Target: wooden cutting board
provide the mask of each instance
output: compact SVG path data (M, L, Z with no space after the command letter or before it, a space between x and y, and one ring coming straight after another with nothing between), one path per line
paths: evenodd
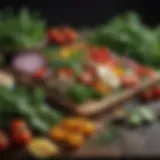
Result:
M132 89L127 89L122 91L118 93L118 92L113 95L107 97L101 100L97 101L88 101L82 104L76 104L68 100L66 100L62 97L60 96L54 91L46 87L44 82L39 82L34 80L33 78L11 72L15 77L18 82L23 84L32 86L37 85L43 87L45 90L48 98L54 103L58 104L59 107L62 107L77 115L84 116L93 116L97 114L99 114L107 110L109 110L121 103L123 103L145 89L154 85L160 82L160 76L157 76L157 78L153 80L150 80L146 81L136 88Z

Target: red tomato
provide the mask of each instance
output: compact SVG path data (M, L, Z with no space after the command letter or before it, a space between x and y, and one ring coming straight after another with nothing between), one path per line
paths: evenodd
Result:
M65 43L64 42L65 40L65 36L64 38L63 33L62 35L58 29L51 29L53 28L49 29L47 33L48 33L48 38L49 42L55 42L59 44Z
M160 98L160 86L158 86L153 89L153 93L156 98Z
M47 72L47 69L45 68L41 68L43 69L40 69L32 76L37 79L41 79L44 78Z
M139 85L139 78L137 76L133 75L125 75L121 77L121 82L122 86L129 88L131 87L135 87Z
M98 48L97 50L97 47L94 51L94 49L91 49L90 55L92 60L93 60L98 63L106 63L110 56L110 55L109 51L105 48Z
M16 120L12 121L10 125L11 137L13 141L15 144L24 145L28 143L32 138L32 134L27 125L25 122L26 121L20 120Z
M85 73L81 73L79 77L79 79L83 84L90 85L93 83L93 74L92 76L91 72L83 72Z
M0 130L0 152L3 151L8 148L9 144L9 142L8 138L3 131Z
M141 98L143 101L148 101L152 100L154 95L153 94L152 90L147 90L149 91L144 91L146 92L142 93Z

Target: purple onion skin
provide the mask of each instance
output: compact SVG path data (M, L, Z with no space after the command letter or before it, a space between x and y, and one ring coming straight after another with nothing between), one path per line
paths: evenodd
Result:
M23 74L31 75L35 73L38 70L42 68L47 67L47 62L40 54L36 52L29 51L27 52L23 52L19 53L16 57L14 57L11 63L11 67L12 67L11 69L17 72L19 72Z

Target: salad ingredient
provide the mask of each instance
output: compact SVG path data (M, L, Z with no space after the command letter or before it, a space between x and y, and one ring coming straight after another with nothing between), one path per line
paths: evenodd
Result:
M0 26L0 46L2 53L16 53L17 51L24 50L28 49L39 48L42 43L44 39L44 36L45 22L39 18L36 14L30 14L28 9L24 8L20 10L18 14L15 15L12 11L5 10L1 11Z
M144 101L149 101L153 99L153 93L151 89L149 89L147 90L141 94L141 99Z
M6 150L9 146L9 142L8 138L5 133L1 130L0 131L0 152Z
M73 84L68 90L68 96L77 103L81 103L87 100L89 100L90 97L91 99L92 94L91 90L85 86L81 84L76 83L78 84Z
M42 68L38 70L34 73L33 77L38 80L41 79L45 78L46 75L48 71L46 68Z
M94 123L90 121L85 121L83 128L83 132L85 136L91 136L95 135L96 131L96 127Z
M148 66L158 67L159 65L158 58L159 60L159 49L160 51L159 44L159 27L152 29L142 24L138 16L134 13L130 12L116 17L108 23L100 26L95 29L94 28L88 36L89 41L95 44L100 45L106 46L112 49L118 53L116 54L125 55L132 58L136 60L140 63L144 64Z
M159 98L160 96L160 86L155 86L157 87L153 88L153 91L154 97Z
M93 74L90 73L92 72L86 72L88 71L80 73L79 77L79 81L83 83L84 84L89 85L93 84L93 80L94 80Z
M21 86L17 86L12 90L9 89L4 86L1 86L0 89L0 121L0 127L2 127L6 128L11 120L17 117L23 117L28 124L31 128L33 130L42 133L46 134L51 126L56 123L61 119L61 115L58 111L53 108L52 109L45 105L44 102L44 95L43 91L39 88L28 89L26 88Z
M84 124L85 124L85 120L84 119L72 118L67 118L63 120L61 124L62 126L62 128L67 129L65 130L76 132L80 132L80 134L83 130Z
M103 82L107 85L108 85L113 88L118 88L120 86L120 82L117 76L116 77L116 73L115 75L112 70L106 67L100 65L96 67L98 77L100 78L102 82Z
M61 127L53 127L52 129L51 127L50 134L51 139L53 139L57 141L64 141L66 137L66 130L65 130Z
M29 75L33 74L39 70L39 69L44 68L45 68L46 64L45 60L37 53L35 52L27 52L25 53L21 53L13 59L12 64L13 69L16 71L20 72L24 74L29 74Z
M67 134L66 139L66 143L69 144L70 147L74 148L78 148L82 146L84 142L84 136L83 135L79 133L73 133L75 132Z
M34 158L44 159L51 158L53 156L58 154L59 152L59 148L53 143L48 139L43 137L39 137L32 139L27 146L27 150L31 156L36 157Z
M128 121L129 125L133 126L137 126L141 125L142 121L142 119L140 115L139 114L135 114L135 113L131 115L130 115L127 121Z
M11 127L10 125L11 131L11 136L14 143L21 145L25 145L30 142L32 138L32 134L27 125L23 120L13 120L11 123Z
M3 71L0 71L0 85L1 85L5 86L9 88L13 88L14 84L15 84L15 80L12 75L9 74Z
M145 107L141 107L140 106L139 111L142 117L144 122L146 122L151 123L155 121L156 117L152 110L149 109Z

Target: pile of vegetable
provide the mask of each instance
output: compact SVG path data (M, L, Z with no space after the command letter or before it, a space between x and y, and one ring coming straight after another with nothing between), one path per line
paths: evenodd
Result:
M90 42L95 44L108 46L108 47L117 52L117 54L128 56L132 58L145 65L155 67L159 67L160 51L160 31L159 27L155 28L150 28L142 23L139 18L135 13L129 13L118 16L107 23L100 26L95 29L92 30L91 33L88 38Z
M47 86L57 92L65 98L70 100L76 103L82 103L89 100L95 100L100 99L111 94L120 90L121 89L130 88L138 86L143 81L150 78L151 79L156 77L158 74L151 69L146 67L143 67L135 62L131 62L131 60L123 58L120 58L113 54L108 48L95 46L93 45L77 44L72 46L62 47L58 53L53 55L49 60L49 66L52 70L54 72L47 82Z

